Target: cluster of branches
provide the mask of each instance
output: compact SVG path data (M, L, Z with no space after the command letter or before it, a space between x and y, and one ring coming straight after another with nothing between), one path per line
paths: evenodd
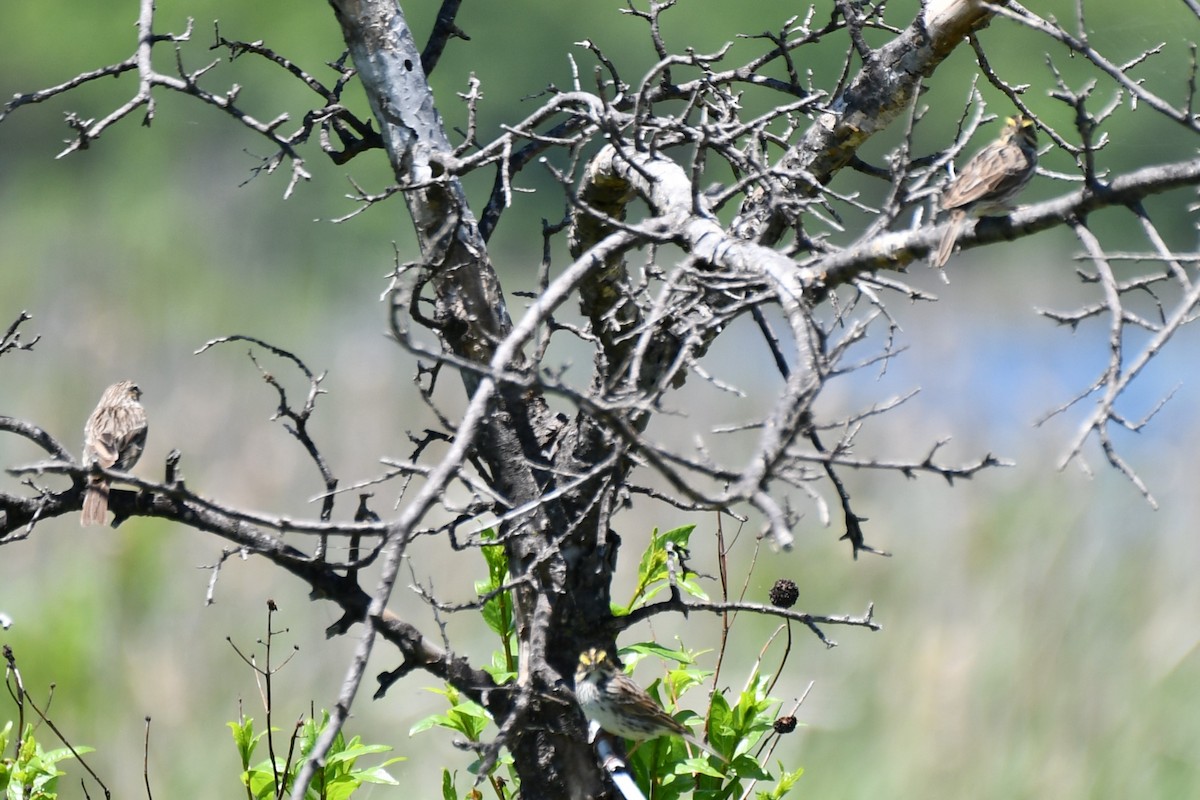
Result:
M914 155L922 84L960 42L974 47L983 78L1010 99L1079 168L1060 197L967 227L959 242L972 248L1067 224L1085 248L1083 279L1099 288L1095 303L1051 317L1073 327L1090 318L1107 318L1111 356L1107 369L1059 412L1090 396L1099 398L1064 459L1077 459L1089 439L1153 502L1148 488L1111 444L1111 426L1141 427L1117 409L1122 392L1176 331L1194 318L1200 293L1188 269L1195 256L1171 252L1141 203L1149 195L1200 183L1200 159L1153 165L1115 177L1100 169L1106 122L1126 102L1199 134L1192 80L1181 104L1171 104L1136 75L1157 49L1118 65L1090 47L1081 0L1074 33L1014 3L927 2L902 29L885 20L886 5L836 0L824 19L815 7L759 38L754 56L738 62L731 44L714 53L675 52L660 31L674 0L625 9L643 22L659 63L633 83L594 41L582 44L597 65L491 141L479 140L480 81L464 94L469 124L455 145L435 108L427 76L458 29L458 3L447 1L423 52L394 1L332 0L347 45L329 85L260 43L214 40L231 57L256 56L300 79L321 100L292 134L281 134L286 114L263 124L238 105L237 92L203 88L217 62L189 71L182 48L191 34L155 34L152 1L142 0L137 51L130 59L10 101L0 116L110 75L137 72L135 96L99 121L70 117L77 151L141 107L150 123L156 90L179 91L230 115L277 147L261 170L291 164L287 193L308 176L300 151L313 138L336 164L382 149L396 180L392 189L356 195L361 210L393 197L403 198L417 230L420 257L397 266L388 287L390 327L397 343L421 359L419 385L442 427L413 435L414 451L376 477L342 489L306 430L322 380L287 350L253 342L299 367L311 386L302 407L294 409L278 382L279 415L312 458L326 489L320 520L297 520L229 507L186 488L169 461L164 481L152 481L84 465L34 423L0 417L0 428L32 440L51 460L9 471L25 476L26 495L0 494L0 542L28 535L41 520L76 511L88 472L101 472L136 492L113 492L116 517L161 516L218 535L291 571L346 611L329 633L365 628L328 731L331 738L351 707L377 634L397 645L405 662L385 683L417 668L431 672L483 703L502 727L484 762L503 744L513 751L527 791L598 795L605 792L564 689L582 647L605 643L646 614L685 609L678 596L634 618L612 618L608 591L620 542L612 518L638 495L676 507L762 521L763 540L786 550L805 509L838 526L856 554L871 551L844 473L862 468L963 479L1004 462L989 453L960 466L939 460L940 441L908 460L856 455L857 435L907 398L885 398L827 419L814 406L832 381L859 368L885 365L898 351L888 298L933 299L899 274L939 242L942 226L924 224L949 167L989 116L975 95L947 151ZM485 520L507 552L521 647L518 687L498 692L491 678L386 609L406 546L417 535L442 535L456 549L481 546ZM711 370L704 357L713 343L741 317L754 321L779 374L769 410L739 428L754 445L737 461L703 435L684 446L652 436L651 421L673 408L687 383L701 380L735 396L747 393ZM510 316L487 244L502 214L518 205L521 172L544 163L560 183L570 209L562 223L543 227L546 254L536 295L516 322ZM1073 130L1054 130L989 64L978 30L996 17L1037 32L1095 68L1095 79L1075 89L1050 66L1051 97L1073 109ZM1123 207L1139 221L1152 248L1149 254L1110 254L1087 221L1091 211ZM398 512L380 521L362 495L352 523L332 519L339 494L385 483L400 486ZM835 86L820 86L797 67L797 52L827 42L844 42L846 58ZM592 352L591 375L572 384L544 358L558 337L568 337ZM441 411L433 399L437 378L448 369L460 375L471 402L457 420ZM905 134L885 166L866 164L858 150L876 133L899 125ZM459 179L482 168L495 171L494 187L480 214L473 210ZM873 200L839 191L834 178L847 167L879 179ZM877 627L869 614L859 617L780 612L817 632L830 623ZM364 87L374 123L343 105L343 89L354 80ZM1144 276L1118 281L1110 262L1133 257L1152 266ZM176 48L176 74L156 72L149 54L162 43ZM851 237L840 221L848 208L872 214L873 223ZM746 91L776 97L769 110L751 118L742 109ZM329 537L346 537L350 558L335 564L324 546ZM369 594L359 584L360 568L378 566L380 587ZM1137 354L1125 352L1130 326L1152 333ZM56 491L36 482L43 473L70 476L71 487ZM564 235L571 262L553 263L553 237ZM1131 309L1132 295L1154 297L1153 317ZM283 533L312 534L311 549L283 543ZM566 400L573 414L552 413L550 397ZM705 608L722 614L747 606L731 601ZM733 221L724 225L718 213L736 203Z

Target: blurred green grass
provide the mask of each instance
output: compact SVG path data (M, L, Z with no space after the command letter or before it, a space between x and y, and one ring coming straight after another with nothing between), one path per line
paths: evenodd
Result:
M825 691L839 695L833 710L819 700L804 740L807 789L815 796L968 796L984 798L1083 797L1095 798L1192 796L1200 785L1200 770L1188 755L1196 739L1197 721L1187 710L1200 685L1196 627L1191 621L1199 596L1192 579L1197 553L1190 526L1169 524L1138 503L1113 475L1087 485L1071 474L1039 479L1037 468L1026 465L997 493L994 478L955 493L958 525L927 519L944 501L930 499L904 515L909 523L892 563L867 565L883 631L864 640L843 632L839 638L853 641L854 656L832 655L840 664L812 668L826 675ZM908 491L894 501L909 504L931 492ZM1192 514L1194 501L1173 495Z

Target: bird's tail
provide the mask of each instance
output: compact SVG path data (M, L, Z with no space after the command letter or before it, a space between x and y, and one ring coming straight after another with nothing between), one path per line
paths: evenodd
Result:
M947 263L952 252L965 218L965 212L956 209L951 214L946 230L938 247L930 261L931 265L937 268L942 268Z
M106 524L108 504L108 482L89 483L85 494L81 517L81 526L102 525Z

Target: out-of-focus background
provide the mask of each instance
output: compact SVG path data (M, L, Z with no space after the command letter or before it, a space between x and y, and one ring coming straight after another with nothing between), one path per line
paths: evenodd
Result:
M1177 393L1146 429L1116 442L1160 502L1156 512L1089 447L1093 475L1057 465L1089 403L1036 429L1032 423L1092 382L1108 358L1104 321L1062 330L1035 313L1036 308L1070 309L1097 295L1075 275L1077 247L1063 230L955 257L945 286L917 263L906 278L940 295L938 304L891 303L906 351L887 366L835 383L823 403L832 417L920 388L916 398L863 431L858 455L916 459L944 438L943 459L966 462L991 452L1016 464L949 487L937 477L848 474L871 543L895 555L854 560L810 509L791 554L760 553L746 593L757 600L778 576L798 582L803 610L859 614L873 601L882 632L831 628L832 651L800 629L776 695L788 705L812 682L799 729L777 753L787 766L807 769L796 791L810 797L1200 797L1198 569L1195 332L1187 330L1162 353L1121 407L1136 420L1172 390ZM284 202L285 172L246 181L268 146L215 110L160 92L153 126L140 127L141 113L112 128L88 150L59 160L66 111L102 118L134 92L128 75L13 114L0 125L0 325L30 310L24 336L42 335L35 351L0 358L0 413L34 420L74 448L102 388L126 376L141 383L152 427L139 474L160 477L164 455L178 447L189 486L231 505L283 514L316 514L317 472L272 416L276 401L239 344L192 355L213 336L248 333L291 350L327 376L313 432L344 484L381 473L380 457L408 455L406 432L432 423L413 391L414 359L387 341L381 295L394 255L416 256L402 204L395 200L338 226L329 221L351 211L349 176L371 191L390 182L380 153L341 169L306 151L314 178ZM0 638L14 648L28 689L43 698L54 683L53 717L73 741L98 748L90 761L121 798L141 793L143 718L151 715L150 777L157 796L216 798L238 794L236 754L225 723L243 710L262 721L258 686L225 638L250 651L265 632L267 598L280 604L278 645L301 649L275 680L276 726L333 702L355 637L326 642L321 632L337 615L293 579L255 559L226 562L209 608L202 601L223 542L176 526L135 519L118 530L82 530L67 517L40 525L27 541L0 548L0 610L16 621ZM512 3L467 5L459 21L472 41L451 43L434 77L441 111L454 126L466 120L458 98L472 70L483 80L480 139L523 117L548 85L570 87L573 57L588 87L595 61L575 43L590 38L636 83L653 59L643 26L614 3ZM190 69L222 60L202 83L215 92L240 83L239 105L263 120L308 108L304 89L264 62L207 51L216 18L225 37L263 41L324 80L342 48L328 7L160 0L157 30L179 32L196 19L181 56ZM0 95L35 91L132 54L134 2L12 4L0 33ZM464 774L468 761L441 731L407 737L411 724L442 706L418 675L371 703L367 685L349 729L412 759L393 768L420 796L436 796L441 766ZM1165 1L1129 9L1092 3L1091 42L1118 64L1162 41L1167 46L1139 74L1182 103L1195 21ZM1089 75L1077 59L1002 20L980 34L992 63L1050 123L1069 129L1070 113L1046 94L1053 86L1047 56L1076 89ZM758 395L742 402L695 384L676 402L694 415L676 427L682 433L744 418L769 399L771 369L749 327L732 330L707 358L714 372ZM562 200L535 168L495 236L492 251L517 316L537 279L541 217L561 218ZM714 51L735 34L777 30L800 6L684 0L663 21L671 48ZM1116 171L1192 156L1195 143L1128 103L1112 124L1102 166ZM965 46L931 80L916 145L929 151L949 144L977 68ZM649 529L696 523L694 565L712 573L714 518L643 505L623 518L623 600ZM425 541L412 550L413 572L445 599L466 599L483 561ZM717 622L694 615L630 633L698 648L716 644ZM1149 203L1171 245L1188 248L1196 235L1183 209L1195 196L1175 193ZM457 650L481 662L495 646L474 618L454 617L448 626ZM832 87L841 66L842 39L801 53L817 87ZM774 625L739 619L732 652L754 654ZM436 637L433 615L402 585L394 606ZM740 583L750 567L757 525L742 530L730 564ZM41 457L12 436L0 438L4 466ZM423 39L437 3L402 4ZM1127 214L1105 211L1091 220L1107 233L1133 229ZM264 355L264 364L298 393L304 388L287 366ZM726 63L740 63L767 45L741 38ZM1027 198L1053 197L1067 186L1039 177ZM918 6L914 0L889 8L888 21L905 26ZM740 688L749 657L730 660L724 682ZM395 667L394 653L379 647L368 674ZM865 179L845 175L838 190L880 191ZM374 504L386 516L395 493L381 487ZM1072 19L1073 5L1058 1L1042 12ZM863 156L879 160L896 141L878 141ZM1044 166L1072 173L1068 160L1051 152ZM481 206L491 176L468 182ZM453 413L458 388L444 379L442 397ZM1010 113L1004 98L986 90L993 112ZM747 93L746 104L763 106L780 98ZM170 70L170 47L158 47L157 66ZM378 786L363 796L392 797L396 791ZM1101 81L1097 106L1113 96Z

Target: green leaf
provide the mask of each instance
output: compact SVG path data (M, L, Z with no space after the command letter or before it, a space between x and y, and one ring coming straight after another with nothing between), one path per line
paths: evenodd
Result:
M379 766L357 771L354 774L360 781L378 784L389 785L400 785L398 781L393 777L383 768L384 764ZM403 758L397 758L385 763L408 760Z
M359 737L355 737L351 744L339 753L331 754L327 759L327 763L336 763L344 761L350 761L351 763L360 756L373 753L389 752L392 748L385 745L365 745L357 744Z
M508 561L505 549L501 543L492 545L485 545L481 549L489 569L489 574L496 586L503 582L508 572ZM489 528L480 534L481 541L493 541L497 538L494 529Z
M443 727L462 734L472 741L478 741L484 731L491 722L490 716L485 709L472 701L464 700L453 705L447 713L431 715L417 722L409 731L410 736L434 727Z
M46 764L53 764L59 761L72 758L77 754L87 754L95 751L95 749L89 746L76 746L74 752L65 747L50 751L43 752L41 755L41 761Z
M651 641L636 643L620 649L621 660L631 666L635 664L647 655L652 655L664 660L674 661L681 665L689 665L694 663L694 657L686 651L672 649Z
M626 616L631 612L632 608L628 606L623 606L614 602L610 602L610 613L615 618Z
M508 557L504 546L500 544L486 545L481 548L488 570L488 577L486 581L476 581L474 585L476 593L482 596L498 591L509 579ZM490 598L484 605L481 614L486 624L505 641L514 634L512 603L510 592L504 592ZM495 531L490 529L482 533L481 538L486 541L495 539Z
M447 715L441 714L433 714L420 720L410 727L409 736L437 727L442 727L454 729L454 723Z
M495 682L499 685L510 683L516 679L517 673L511 666L508 658L504 652L497 650L492 652L492 663L483 666L484 670L490 674ZM516 651L515 638L513 636L513 644L509 651Z
M788 793L804 772L803 767L792 772L782 772L774 788L769 792L760 792L756 795L759 800L778 800Z
M689 690L703 683L712 675L712 671L695 668L679 668L668 671L666 680L671 688L671 695L675 697L681 696Z
M693 578L680 579L677 575L677 586L686 594L706 601L710 599L707 594ZM663 580L647 591L641 599L640 605L648 604L652 599L662 592L669 589L670 585L665 574Z
M243 717L242 722L228 722L227 725L231 728L233 737L241 760L241 765L244 769L248 768L257 744L262 735L255 736L253 732L253 718Z
M275 775L268 765L268 769L254 768L243 773L243 783L248 787L255 798L264 798L275 797Z
M362 783L353 776L343 775L330 780L326 782L323 797L327 800L347 800L360 786Z
M661 534L657 528L652 531L650 541L642 556L638 570L638 583L628 607L629 611L644 604L659 591L669 584L667 543L673 544L677 549L686 550L690 536L695 529L695 525L686 525ZM676 574L681 586L687 582L687 574ZM652 588L656 583L664 582L662 587Z
M773 722L773 714L767 713L778 703L764 694L769 681L765 676L756 676L749 687L741 693L737 705L733 708L729 726L733 732L741 738L751 738L752 734L760 734L770 728ZM754 739L761 738L754 735Z
M771 780L772 776L764 770L757 760L747 754L743 754L736 757L731 763L731 770L736 772L739 777L743 777L761 781Z
M472 701L466 701L453 708L450 715L459 722L459 729L472 741L478 741L491 721L490 715L480 706Z
M65 774L56 767L57 762L71 758L77 753L93 752L94 748L81 746L73 752L66 747L45 751L35 737L33 724L26 725L14 758L3 758L12 737L13 723L9 720L0 733L0 789L9 800L55 800L57 796L57 782L59 777Z
M719 779L723 779L725 775L722 771L713 766L709 757L705 756L693 756L676 763L674 770L675 774L682 775L705 775Z

